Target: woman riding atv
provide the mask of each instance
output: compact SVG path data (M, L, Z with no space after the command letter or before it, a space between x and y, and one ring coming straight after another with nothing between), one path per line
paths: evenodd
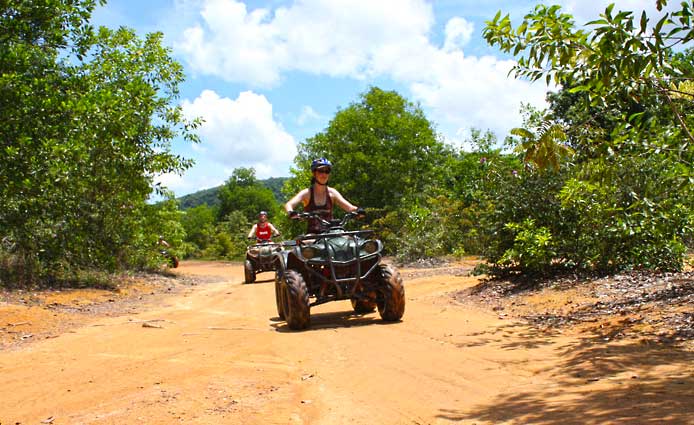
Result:
M330 221L333 217L332 211L334 202L347 212L355 212L364 216L364 210L352 204L348 201L335 189L327 186L332 167L332 164L326 158L319 158L312 161L311 167L312 175L311 184L309 188L304 189L299 192L285 204L285 209L291 219L297 219L298 213L294 210L299 203L302 203L305 212L319 211L321 216L324 220ZM307 233L321 233L323 229L318 219L310 219L308 223Z

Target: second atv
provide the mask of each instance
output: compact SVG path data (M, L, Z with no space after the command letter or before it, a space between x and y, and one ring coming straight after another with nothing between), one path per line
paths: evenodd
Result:
M370 313L377 309L382 319L386 321L400 321L405 311L405 295L403 282L398 271L392 266L381 263L383 247L382 241L373 238L373 230L346 231L344 227L348 221L357 217L357 213L347 213L342 219L326 221L316 212L304 212L297 215L301 219L318 219L327 231L317 234L308 234L297 237L293 247L275 254L276 262L275 292L278 315L285 320L291 329L298 330L307 328L310 324L310 307L337 300L350 300L356 313Z
M270 241L262 240L257 240L257 243L248 247L244 264L244 282L247 284L255 282L257 273L268 271L274 271L278 263L275 260L275 254L282 251L282 245L278 243L274 243Z

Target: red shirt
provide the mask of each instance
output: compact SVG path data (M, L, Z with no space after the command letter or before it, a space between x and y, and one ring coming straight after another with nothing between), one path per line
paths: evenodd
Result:
M260 240L263 240L268 241L271 239L272 235L272 231L270 227L267 222L263 223L258 222L256 228L256 238Z

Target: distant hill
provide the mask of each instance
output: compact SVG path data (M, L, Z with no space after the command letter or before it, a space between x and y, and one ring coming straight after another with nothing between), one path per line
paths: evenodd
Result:
M219 205L218 193L222 186L217 186L217 187L206 189L177 198L181 209L184 210L192 208L206 203L209 206L215 206ZM272 190L275 197L279 203L284 203L288 200L282 195L281 190L288 177L274 177L263 180L259 180L260 183Z
M177 199L179 202L180 209L184 210L192 208L206 203L209 206L215 206L219 205L218 193L222 186L212 188L206 189L183 196Z

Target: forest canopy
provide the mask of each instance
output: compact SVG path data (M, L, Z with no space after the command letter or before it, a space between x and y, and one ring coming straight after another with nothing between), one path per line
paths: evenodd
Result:
M156 268L161 262L155 243L164 236L176 254L185 258L241 259L247 246L245 236L260 210L269 211L271 220L287 238L302 231L284 215L281 202L309 184L311 159L324 156L334 163L330 183L353 203L367 209L368 217L362 226L375 228L390 254L405 262L425 257L479 255L488 261L483 271L493 275L612 271L637 268L681 270L694 241L694 89L692 1L668 7L665 0L657 0L661 12L655 17L610 7L580 28L559 6L538 5L521 19L499 12L486 23L483 34L488 43L516 59L512 77L552 83L558 89L548 94L546 111L522 105L523 125L502 136L474 128L465 141L467 151L446 142L421 107L395 91L372 86L336 112L325 128L301 142L289 177L260 181L253 168L237 167L219 189L191 197L206 200L185 206L153 180L162 173L183 173L192 163L172 150L172 140L199 141L194 131L202 122L185 118L177 101L184 70L162 43L163 33L139 36L129 29L93 28L89 16L102 1L86 0L13 1L0 7L0 116L2 139L0 162L0 281L5 285L27 282L58 283L79 280L81 272ZM147 202L155 192L166 200L155 204Z

